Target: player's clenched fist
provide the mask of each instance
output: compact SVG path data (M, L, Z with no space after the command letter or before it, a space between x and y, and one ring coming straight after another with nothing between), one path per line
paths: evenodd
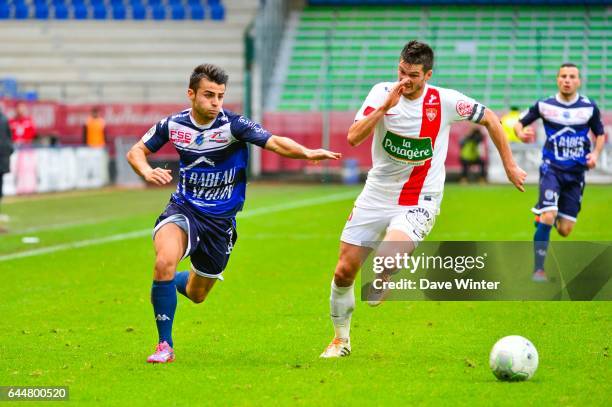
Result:
M148 171L144 173L144 179L148 182L157 185L166 185L172 181L171 170L167 169L163 169L158 167Z

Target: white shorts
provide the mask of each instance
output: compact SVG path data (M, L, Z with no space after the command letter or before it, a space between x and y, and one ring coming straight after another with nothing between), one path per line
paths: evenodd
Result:
M396 206L381 208L366 208L355 206L348 219L341 235L341 241L347 243L359 246L375 248L389 230L397 230L407 234L415 244L425 239L433 227L436 217L439 213L439 206L433 204L420 204L416 206Z

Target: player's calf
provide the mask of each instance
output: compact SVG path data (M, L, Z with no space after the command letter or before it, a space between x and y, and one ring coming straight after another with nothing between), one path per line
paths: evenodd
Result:
M340 254L331 285L330 304L330 314L334 328L334 338L332 342L321 355L321 357L336 357L347 356L350 352L350 327L352 314L355 306L354 283L355 277L361 266L371 249L358 246L342 242L340 249Z
M575 222L562 218L558 218L558 220L556 226L558 233L563 237L567 237L572 231L575 224Z
M197 304L203 303L207 296L209 291L208 290L200 289L194 289L188 291L188 296L191 300L193 302Z
M544 266L550 239L550 232L556 219L557 213L556 211L541 212L539 221L536 226L536 231L534 235L534 268L532 276L532 281L543 282L548 281L548 279L544 270Z
M197 275L197 273L186 271L177 272L175 278L177 291L181 294L188 298L193 302L197 304L204 302L208 294L217 280L217 278L209 278Z

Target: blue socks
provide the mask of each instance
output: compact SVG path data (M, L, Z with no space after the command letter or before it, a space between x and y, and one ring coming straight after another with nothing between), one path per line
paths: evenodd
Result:
M186 297L188 297L186 291L186 289L189 277L190 272L188 271L184 271L180 272L177 272L175 275L176 290L181 294Z
M550 233L553 225L542 224L544 223L538 223L534 237L534 256L535 260L534 271L543 270L548 246L550 238Z
M151 299L153 306L159 337L159 343L165 341L173 348L172 333L172 326L177 305L177 298L175 280L171 280L169 281L153 281L151 293Z

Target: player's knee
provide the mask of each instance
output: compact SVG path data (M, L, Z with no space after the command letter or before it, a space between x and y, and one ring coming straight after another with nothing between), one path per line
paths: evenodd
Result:
M352 284L354 280L356 272L359 268L359 264L346 259L341 258L338 262L334 275L334 281L341 286L348 286Z
M548 212L543 212L540 216L540 222L549 225L553 225L557 214L553 211L546 211Z
M157 256L155 263L155 275L157 280L171 280L176 270L176 262L163 256Z

